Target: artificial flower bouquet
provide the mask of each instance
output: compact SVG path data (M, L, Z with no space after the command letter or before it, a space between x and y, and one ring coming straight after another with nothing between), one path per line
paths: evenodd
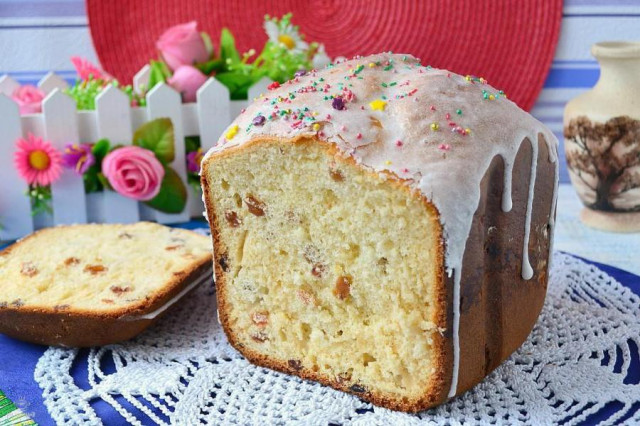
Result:
M20 175L29 185L28 194L32 201L32 213L50 212L51 184L60 178L63 167L71 169L83 177L86 194L106 189L113 190L126 197L143 202L156 210L168 213L179 213L185 208L187 193L185 185L176 172L168 165L175 159L173 126L170 119L161 118L146 123L135 131L132 146L113 145L108 139L102 139L94 143L67 144L63 152L56 150L50 142L30 134L25 138L20 138L17 142L17 149L14 156L14 164Z
M70 58L79 76L73 86L64 91L75 100L78 110L95 110L95 98L109 85L115 86L128 95L131 107L142 107L146 105L146 94L159 83L166 83L181 94L183 102L194 102L199 88L210 78L215 78L228 88L232 100L247 99L248 89L264 77L282 83L309 69L322 67L330 63L323 46L315 42L307 43L297 27L292 22L292 14L286 14L281 19L265 16L264 29L269 37L259 54L254 48L242 54L236 49L234 35L226 28L222 29L216 49L209 34L199 32L195 21L174 26L166 30L157 40L158 58L149 61L149 81L136 87L119 82L111 75L85 59L78 57ZM105 139L92 143L67 144L62 152L57 151L47 140L30 135L17 141L14 163L21 177L28 183L33 214L50 210L51 184L59 178L63 167L70 168L83 177L86 193L108 190L113 190L126 197L143 202L156 209L168 213L178 213L184 209L187 197L186 188L179 176L169 165L174 159L174 135L170 119L158 119L144 125L135 132L132 146L119 146ZM40 113L46 94L35 86L25 85L16 89L12 96L22 114ZM186 136L185 143L188 182L199 192L199 171L203 153L198 136Z

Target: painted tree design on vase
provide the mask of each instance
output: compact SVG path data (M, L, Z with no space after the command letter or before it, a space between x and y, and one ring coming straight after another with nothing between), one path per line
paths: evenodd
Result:
M627 116L615 117L603 123L593 122L585 116L580 116L571 120L564 128L567 161L571 178L585 206L595 210L629 212L640 211L640 203L637 197L628 196L629 192L635 189L640 190L640 120L635 120Z

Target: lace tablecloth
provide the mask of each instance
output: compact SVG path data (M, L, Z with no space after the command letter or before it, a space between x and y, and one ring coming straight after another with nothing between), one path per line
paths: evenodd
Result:
M349 425L478 424L577 424L606 407L609 425L621 421L640 423L640 386L638 348L640 341L640 298L594 266L568 255L557 252L554 256L548 295L541 317L526 343L483 382L467 393L443 406L414 415L395 412L373 406L354 397L317 384L251 365L229 346L214 313L216 306L212 284L201 286L157 325L132 341L86 351L74 349L48 348L37 363L35 379L43 390L45 405L56 422L70 424L102 424L94 408L97 402L109 405L131 424L299 424L303 425L338 423ZM75 380L81 367L87 380Z

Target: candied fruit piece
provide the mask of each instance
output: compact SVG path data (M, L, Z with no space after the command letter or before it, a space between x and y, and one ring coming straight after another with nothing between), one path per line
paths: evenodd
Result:
M250 213L256 216L264 216L265 212L265 204L261 201L249 194L244 200Z
M106 272L108 268L103 265L95 264L97 265L86 265L83 272L87 272L93 274L91 275L95 275Z
M241 219L240 219L235 211L229 210L225 212L225 218L229 225L233 228L235 228L241 225L242 223Z
M269 313L265 311L259 311L261 312L256 312L252 313L251 318L252 322L257 325L260 326L265 326L268 322L268 317Z
M341 300L345 300L348 296L349 297L352 280L350 276L340 276L337 280L333 292L334 295Z

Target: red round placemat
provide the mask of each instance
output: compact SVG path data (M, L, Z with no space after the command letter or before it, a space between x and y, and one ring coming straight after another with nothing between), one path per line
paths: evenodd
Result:
M267 38L262 28L264 15L280 16L293 11L293 21L309 39L323 43L330 57L364 55L389 50L401 53L409 53L422 59L422 63L464 74L472 74L486 78L493 86L504 90L511 99L527 110L531 108L543 86L557 43L562 15L562 0L310 0L303 1L283 0L276 2L261 0L86 0L92 38L99 58L104 68L123 82L129 82L134 74L150 59L156 56L155 41L167 27L196 19L200 29L210 33L215 45L222 27L229 27L235 36L239 50L260 49Z

